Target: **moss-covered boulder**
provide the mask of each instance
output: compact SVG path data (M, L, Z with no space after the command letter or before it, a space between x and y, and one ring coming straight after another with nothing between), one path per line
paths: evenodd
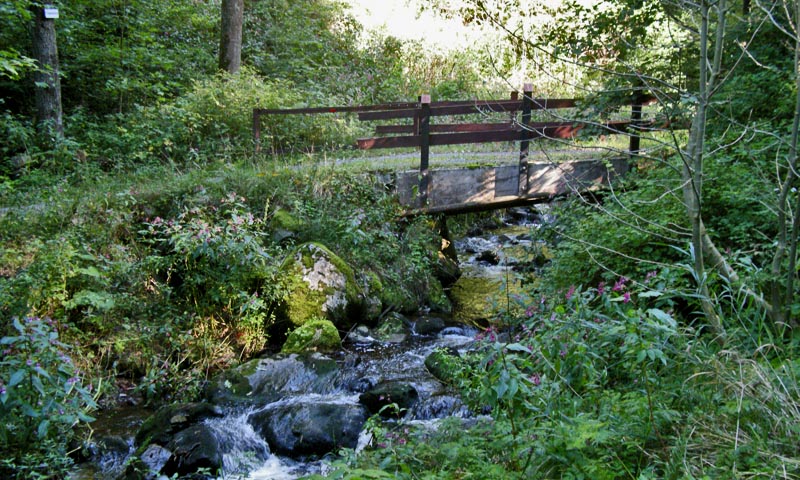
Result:
M341 339L338 331L334 325L329 320L319 319L312 319L294 330L289 334L287 339L282 348L282 353L300 353L314 351L332 351L338 349L341 344Z
M287 210L279 209L273 215L270 222L270 226L272 230L272 238L277 244L287 240L296 238L302 227L302 222L289 212Z
M501 279L485 277L464 275L450 288L449 295L452 306L452 318L456 322L483 328L490 324L497 318L505 313L513 315L518 307L512 299L523 291L515 282L507 283Z
M275 229L282 229L294 232L297 232L302 226L302 222L288 211L280 208L279 210L275 211L271 218L270 225Z
M456 383L457 375L464 363L464 359L460 355L458 351L452 348L441 348L434 351L426 357L424 364L427 370L437 379L445 384L453 385Z
M345 330L360 322L371 322L376 311L366 288L370 282L359 282L353 269L343 260L323 245L316 243L306 243L296 248L288 257L281 267L282 281L287 291L284 301L278 313L291 327L298 327L315 318L323 318L331 321L338 329Z

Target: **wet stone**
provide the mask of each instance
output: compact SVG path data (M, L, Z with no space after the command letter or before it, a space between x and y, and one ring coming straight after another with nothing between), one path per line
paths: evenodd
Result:
M440 332L446 328L446 324L443 319L436 317L431 317L425 316L418 319L414 325L414 331L420 335L434 335Z
M308 456L321 456L341 448L352 448L356 446L359 435L367 419L367 410L362 405L352 404L318 402L320 403L289 404L277 405L252 414L248 420L255 430L267 440L272 451L294 458L300 458Z
M359 401L367 407L372 414L379 413L384 416L391 417L402 417L405 411L411 408L419 400L419 395L415 387L409 384L401 382L393 382L389 381L380 383L368 391L360 395ZM400 410L384 409L385 406L395 404Z

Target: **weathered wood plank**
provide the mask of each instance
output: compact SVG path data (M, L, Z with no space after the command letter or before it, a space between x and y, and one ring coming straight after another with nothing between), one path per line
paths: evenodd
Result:
M430 146L528 140L541 138L556 139L568 139L575 138L586 125L564 122L542 122L532 124L525 131L519 127L514 128L503 124L505 129L497 130L436 134L430 135ZM409 147L420 146L420 136L398 136L394 137L379 137L356 140L359 149L371 149ZM624 133L630 122L616 121L594 126L599 128L604 133L613 134Z
M430 131L434 133L464 132L494 131L515 128L510 121L505 123L477 123L455 124L438 124L430 126ZM376 134L391 134L414 133L414 125L408 125L382 125L376 126L375 130Z
M465 169L439 169L430 171L431 181L426 212L448 212L475 209L500 208L504 205L519 202L545 201L563 195L592 190L608 183L628 170L628 164L624 157L605 161L596 160L579 160L556 163L547 162L528 163L527 168L527 191L519 192L518 165L511 165ZM418 171L398 172L396 179L397 192L400 203L409 209L421 209L415 190L418 183Z
M318 107L297 108L287 109L263 109L257 108L253 110L254 115L285 115L308 114L339 113L350 113L404 109L415 108L419 105L415 102L398 102L396 103L390 103L374 105L350 106Z

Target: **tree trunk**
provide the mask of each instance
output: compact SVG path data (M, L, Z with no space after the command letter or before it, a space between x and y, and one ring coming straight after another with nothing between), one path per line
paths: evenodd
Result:
M56 138L63 138L63 128L61 94L56 36L54 19L44 19L44 8L32 6L34 20L33 39L33 54L38 63L38 68L34 74L35 88L35 100L37 112L36 126L40 132Z
M237 73L240 69L241 65L242 33L243 25L243 11L244 9L243 0L222 0L221 19L221 36L219 58L219 68L233 74Z
M692 122L687 150L683 157L684 163L682 171L684 204L692 227L692 240L693 266L697 284L700 302L709 324L721 340L724 336L724 329L722 323L713 306L707 284L705 254L713 244L707 234L702 217L702 191L705 142L706 115L721 67L722 50L726 11L725 0L719 0L715 7L717 15L716 40L714 47L713 57L709 57L709 29L711 10L710 4L704 0L700 4L700 39L698 101L697 108Z

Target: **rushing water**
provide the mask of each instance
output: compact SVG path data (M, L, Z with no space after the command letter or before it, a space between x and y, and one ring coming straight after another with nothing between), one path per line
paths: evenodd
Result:
M404 421L429 423L448 416L467 416L468 412L454 392L435 379L424 366L425 359L435 348L450 347L463 351L469 347L478 332L469 327L451 326L434 335L419 335L412 329L401 341L381 342L366 338L362 343L345 342L345 349L332 357L340 364L340 371L323 385L318 385L311 379L293 378L304 385L274 402L228 412L223 417L205 420L219 443L223 456L223 474L219 479L286 480L318 472L325 468L323 461L301 462L273 454L268 444L254 429L248 420L252 414L295 404L336 403L355 406L359 401L359 385L373 385L387 380L412 385L418 393L418 400L405 415ZM509 267L518 261L514 255L530 247L531 222L524 218L502 229L463 238L456 242L461 268L465 275L501 276L508 274ZM118 448L116 454L103 454L99 459L102 464L83 469L74 475L73 479L113 478L121 472L126 457L132 450L132 436L144 416L142 411L116 412L114 419L98 428L107 432L124 432L115 434L128 448ZM366 432L362 432L358 449L369 441Z

